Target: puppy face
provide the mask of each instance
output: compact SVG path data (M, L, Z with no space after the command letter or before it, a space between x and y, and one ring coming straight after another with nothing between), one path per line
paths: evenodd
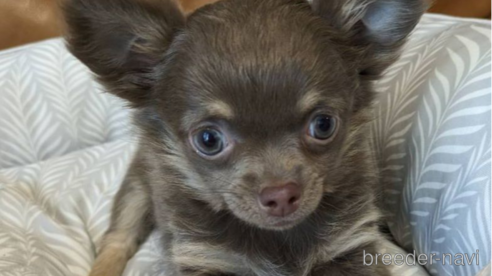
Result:
M147 1L140 3L127 0L113 0L103 3L78 0L66 9L72 36L68 38L72 52L97 73L110 92L129 100L134 107L142 111L139 123L144 133L142 139L153 146L153 161L162 164L162 171L175 176L174 184L188 196L204 202L217 211L228 211L247 223L266 229L283 230L294 227L316 210L323 196L358 187L346 187L346 175L356 174L358 168L348 158L363 147L360 142L361 115L370 104L372 96L369 80L375 79L395 58L397 49L416 22L421 12L421 3L417 1L352 1L248 0L229 0L210 5L184 19L171 3L164 1L154 3ZM403 20L400 25L392 14L388 20L396 27L389 27L374 19L380 11L394 8L412 20ZM117 25L110 33L96 28L104 16L112 16Z
M313 17L310 6L306 4L295 9L281 7L279 1L276 5L269 3L248 7L248 14L238 18L236 11L229 11L226 3L213 6L197 13L189 19L186 32L178 38L171 68L174 78L163 78L161 91L169 91L172 84L173 94L161 93L159 109L163 118L173 118L168 127L172 128L176 139L168 142L181 159L177 164L187 164L181 168L175 167L189 180L184 183L218 210L226 209L243 220L262 228L283 229L294 226L315 210L325 192L333 192L339 184L340 156L350 119L355 95L360 87L357 72L341 58L338 49L329 41L320 37L320 30L315 26L323 23L321 19ZM294 16L303 24L289 21ZM172 101L174 106L165 105Z

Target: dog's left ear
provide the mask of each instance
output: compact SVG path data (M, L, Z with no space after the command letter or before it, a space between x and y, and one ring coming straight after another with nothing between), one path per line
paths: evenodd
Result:
M394 61L400 48L409 34L414 28L429 4L427 0L308 0L312 6L313 10L327 21L331 25L340 31L340 36L344 38L351 47L360 48L363 53L363 57L358 57L360 64L359 70L363 75L376 77Z

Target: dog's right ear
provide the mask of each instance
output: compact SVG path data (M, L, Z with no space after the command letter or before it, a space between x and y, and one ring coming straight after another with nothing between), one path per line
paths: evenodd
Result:
M144 105L149 95L149 91L157 80L154 71L155 67L161 62L168 48L176 34L185 25L185 18L173 0L67 0L64 9L68 30L66 38L69 50L95 73L110 92L129 101L134 108Z

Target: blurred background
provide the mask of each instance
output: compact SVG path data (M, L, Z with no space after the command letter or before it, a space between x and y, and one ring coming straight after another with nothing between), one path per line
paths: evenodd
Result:
M64 0L0 0L0 50L49 38L61 36L63 27L58 2ZM445 14L463 17L490 18L491 10L491 0L435 0L430 12ZM202 6L218 0L180 0L181 7L187 14Z

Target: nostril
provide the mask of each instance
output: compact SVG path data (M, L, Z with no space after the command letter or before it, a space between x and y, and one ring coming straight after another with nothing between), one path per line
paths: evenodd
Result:
M298 200L299 198L296 196L294 196L290 198L288 202L288 203L292 205L293 204L295 204Z
M273 208L277 207L278 203L277 205L277 202L273 201L268 201L266 205L266 207Z

